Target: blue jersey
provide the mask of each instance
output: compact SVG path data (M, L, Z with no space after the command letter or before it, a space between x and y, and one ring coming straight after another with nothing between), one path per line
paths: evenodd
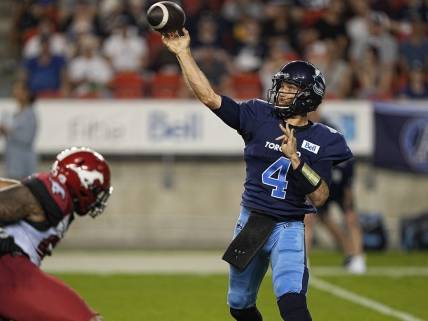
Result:
M270 104L265 101L256 99L239 103L223 95L221 107L213 112L227 124L237 130L245 141L244 157L246 164L246 177L241 205L251 208L280 219L289 216L301 215L316 211L314 207L306 201L306 194L298 187L290 160L283 154L280 148L280 142L274 139L284 134L279 127L280 120L274 114ZM297 144L297 150L301 160L305 162L322 177L326 183L330 184L332 166L351 158L352 154L344 139L343 135L332 128L318 123L309 122L305 127L294 127Z

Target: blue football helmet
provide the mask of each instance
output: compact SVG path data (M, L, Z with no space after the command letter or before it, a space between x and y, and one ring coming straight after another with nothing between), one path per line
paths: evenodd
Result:
M325 91L325 80L320 70L310 63L305 61L296 60L284 65L272 78L272 86L270 90L268 90L267 100L273 106L275 114L283 120L295 115L303 115L309 112L316 110L322 101ZM284 82L292 84L298 87L298 89L290 105L284 106L279 105L278 100L281 87Z

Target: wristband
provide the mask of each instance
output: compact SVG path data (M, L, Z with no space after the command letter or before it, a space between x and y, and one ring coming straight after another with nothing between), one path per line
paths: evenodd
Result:
M298 184L303 190L305 194L309 194L316 190L321 184L322 180L320 176L306 163L302 161L300 161L299 165L295 170L296 177Z

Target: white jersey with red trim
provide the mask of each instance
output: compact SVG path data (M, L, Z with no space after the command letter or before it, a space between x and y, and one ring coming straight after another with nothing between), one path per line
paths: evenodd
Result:
M21 221L15 224L4 227L6 234L13 237L16 245L18 245L29 257L34 264L40 266L42 260L46 255L50 255L53 249L56 245L63 237L71 221L71 215L65 217L56 227L52 227L45 231L40 231L25 221Z
M19 246L25 254L27 254L34 264L40 265L42 260L46 255L50 255L53 249L63 237L73 219L72 201L69 193L65 186L56 178L54 178L47 173L39 173L30 178L32 181L32 186L36 186L37 190L35 194L34 187L30 189L41 204L48 220L41 224L31 222L27 220L22 220L14 224L8 225L3 228L7 235L13 237L15 244Z

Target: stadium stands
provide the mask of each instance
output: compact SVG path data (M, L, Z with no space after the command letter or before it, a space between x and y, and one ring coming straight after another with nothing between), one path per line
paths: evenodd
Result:
M234 88L238 98L263 97L264 93L256 76L266 61L271 57L272 44L280 39L283 55L310 60L313 46L334 48L333 58L320 61L317 65L326 75L328 98L392 99L397 98L428 98L428 62L427 7L421 1L379 1L355 0L303 1L257 0L246 6L240 0L214 0L200 1L180 1L187 14L186 25L193 39L192 44L196 49L203 48L222 52L227 58L228 63L223 72ZM180 73L174 57L164 50L159 35L149 29L144 17L146 9L153 1L135 0L131 1L103 0L99 1L34 0L14 2L15 15L13 19L14 41L23 62L31 52L27 47L34 37L40 37L51 42L51 50L55 55L59 49L64 52L68 71L72 60L80 54L86 35L98 37L100 55L108 59L112 69L119 73L112 82L104 83L95 97L158 97L177 97L180 85L176 76L157 75L166 69ZM133 76L124 76L116 67L123 50L123 56L133 58ZM339 70L338 62L341 70L346 70L346 88L338 86L338 77L329 77L332 72ZM67 90L68 80L65 76L61 85L61 96L82 97L73 93L73 89ZM410 85L410 74L415 70L419 71L417 85ZM206 30L206 19L217 24L217 28ZM59 39L65 39L65 47L58 48ZM218 76L213 72L213 82L218 82ZM153 86L145 86L153 79ZM111 44L115 38L117 46ZM243 71L251 75L242 76ZM361 68L362 61L367 68ZM52 27L47 27L47 19ZM106 51L106 43L110 49ZM336 83L330 84L330 79Z

